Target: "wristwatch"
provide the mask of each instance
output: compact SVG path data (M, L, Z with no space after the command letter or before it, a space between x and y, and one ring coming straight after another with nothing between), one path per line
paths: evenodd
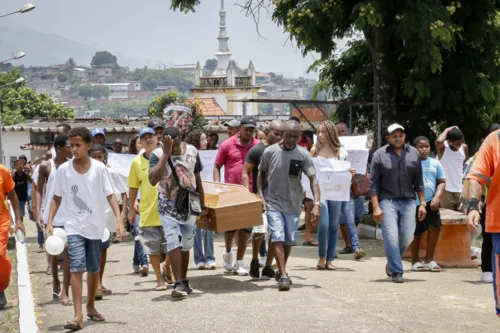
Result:
M315 205L321 208L322 207L322 203L320 202L314 202L314 206Z

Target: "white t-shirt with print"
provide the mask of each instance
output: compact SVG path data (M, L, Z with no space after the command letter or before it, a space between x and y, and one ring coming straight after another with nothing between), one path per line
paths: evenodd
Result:
M91 165L88 171L84 174L79 174L73 167L74 160L69 161L60 166L56 174L56 186L54 194L59 197L63 197L67 196L66 205L66 212L68 219L65 225L65 230L68 235L79 235L88 239L102 239L105 227L105 210L108 203L107 196L114 194L111 177L104 164L95 160L91 159Z

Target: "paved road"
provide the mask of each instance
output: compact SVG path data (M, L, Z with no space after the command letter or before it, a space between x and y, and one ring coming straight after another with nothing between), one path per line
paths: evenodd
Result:
M342 256L337 262L338 270L334 272L315 270L317 248L299 246L293 249L289 272L294 284L290 292L278 292L276 283L272 281L251 281L246 277L240 277L227 274L220 268L215 271L202 271L190 270L191 284L197 291L183 301L173 301L170 297L170 292L157 292L152 290L155 283L154 274L142 278L131 272L132 242L125 242L110 247L104 281L105 286L113 291L114 295L97 302L97 308L108 320L104 323L84 322L86 332L161 332L165 331L182 332L343 332L493 332L499 330L499 319L495 316L491 285L477 283L480 273L480 269L452 269L439 273L406 273L404 284L394 284L385 276L383 250L380 241L363 240L362 245L369 256L361 262L354 262L351 256ZM51 277L45 274L46 266L43 253L37 253L37 245L33 244L29 251L29 261L37 306L37 313L41 332L63 331L63 324L72 317L73 309L51 302ZM220 234L216 239L217 264L221 267L222 239ZM409 263L405 263L405 268L410 269Z

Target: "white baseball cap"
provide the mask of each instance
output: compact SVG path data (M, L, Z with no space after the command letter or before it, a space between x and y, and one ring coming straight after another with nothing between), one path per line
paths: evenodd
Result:
M399 124L395 123L391 125L390 125L387 130L389 135L393 133L394 131L399 130L403 131L404 132L405 130L403 126Z

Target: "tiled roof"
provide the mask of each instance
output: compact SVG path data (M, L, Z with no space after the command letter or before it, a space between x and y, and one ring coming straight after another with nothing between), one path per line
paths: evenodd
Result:
M186 103L189 104L195 102L199 103L201 114L204 116L223 116L227 115L225 113L219 105L214 97L210 98L192 98L186 99Z
M23 150L47 150L49 149L49 145L47 144L30 143L20 146L20 149Z

